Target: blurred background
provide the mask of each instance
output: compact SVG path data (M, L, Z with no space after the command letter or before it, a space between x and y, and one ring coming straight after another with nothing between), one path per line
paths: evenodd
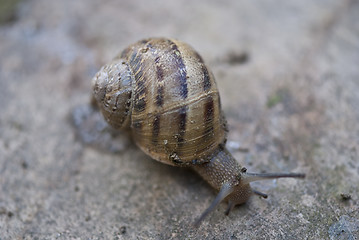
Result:
M359 67L359 0L247 1L116 1L112 0L96 1L0 0L0 239L342 239L356 239L359 235L358 193L359 189ZM147 37L164 37L175 38L186 42L199 52L216 77L224 111L229 124L228 145L233 155L252 172L304 172L308 177L304 180L287 179L255 183L255 189L270 194L268 199L253 197L245 205L238 207L228 216L223 215L227 204L222 204L196 229L191 225L215 197L215 192L199 177L190 171L167 166L152 160L131 143L123 139L115 140L116 151L94 149L76 135L77 129L72 120L74 112L80 106L87 106L90 99L91 79L101 67L129 44ZM244 147L248 152L238 150Z

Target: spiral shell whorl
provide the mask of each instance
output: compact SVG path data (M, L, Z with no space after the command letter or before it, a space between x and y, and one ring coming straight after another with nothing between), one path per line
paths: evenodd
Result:
M107 122L116 129L124 129L129 127L131 116L131 107L132 103L131 99L132 93L132 84L133 80L127 63L121 59L114 59L111 63L107 64L97 73L93 79L93 95L97 102Z

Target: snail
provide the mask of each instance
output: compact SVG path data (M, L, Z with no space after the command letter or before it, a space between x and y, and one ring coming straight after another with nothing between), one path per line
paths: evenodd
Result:
M205 64L201 56L191 47L187 44L177 40L162 38L149 38L135 43L129 46L118 55L109 63L103 66L93 79L93 100L97 105L105 119L113 128L129 132L136 145L143 151L154 159L163 163L180 167L188 167L194 170L214 188L219 192L216 198L195 222L195 226L199 225L206 216L220 203L224 200L228 201L227 215L237 205L245 203L253 193L266 198L266 194L251 189L250 182L260 180L278 178L304 178L305 174L297 173L250 173L238 163L226 148L227 123L221 108L220 98L214 76Z

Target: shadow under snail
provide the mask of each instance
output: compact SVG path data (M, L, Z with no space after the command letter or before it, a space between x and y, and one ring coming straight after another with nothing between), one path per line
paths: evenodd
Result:
M149 38L130 45L109 63L103 66L93 79L93 99L97 104L107 122L116 129L128 131L138 147L154 159L166 164L182 167L189 167L195 171L219 192L215 199L212 203L195 222L196 227L223 199L228 201L227 215L237 205L245 203L253 193L267 198L264 193L251 189L249 182L258 180L289 177L294 178L304 178L305 174L295 173L250 173L236 161L225 147L227 130L225 117L221 109L220 98L214 77L199 54L187 44L176 40L161 38Z

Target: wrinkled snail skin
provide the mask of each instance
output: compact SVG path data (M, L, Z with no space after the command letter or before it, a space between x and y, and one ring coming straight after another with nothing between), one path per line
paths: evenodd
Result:
M106 121L114 128L129 131L135 143L147 154L156 160L170 165L182 167L190 167L206 180L212 187L219 191L215 200L196 222L196 225L223 200L228 200L227 215L235 205L245 203L251 195L255 193L265 197L266 195L251 189L249 183L253 181L271 178L288 177L296 177L303 178L305 174L259 174L247 173L245 168L241 167L226 149L225 145L227 132L226 121L221 108L219 92L213 75L197 52L187 44L176 40L161 38L149 38L130 45L109 63L102 67L93 79L93 96Z

